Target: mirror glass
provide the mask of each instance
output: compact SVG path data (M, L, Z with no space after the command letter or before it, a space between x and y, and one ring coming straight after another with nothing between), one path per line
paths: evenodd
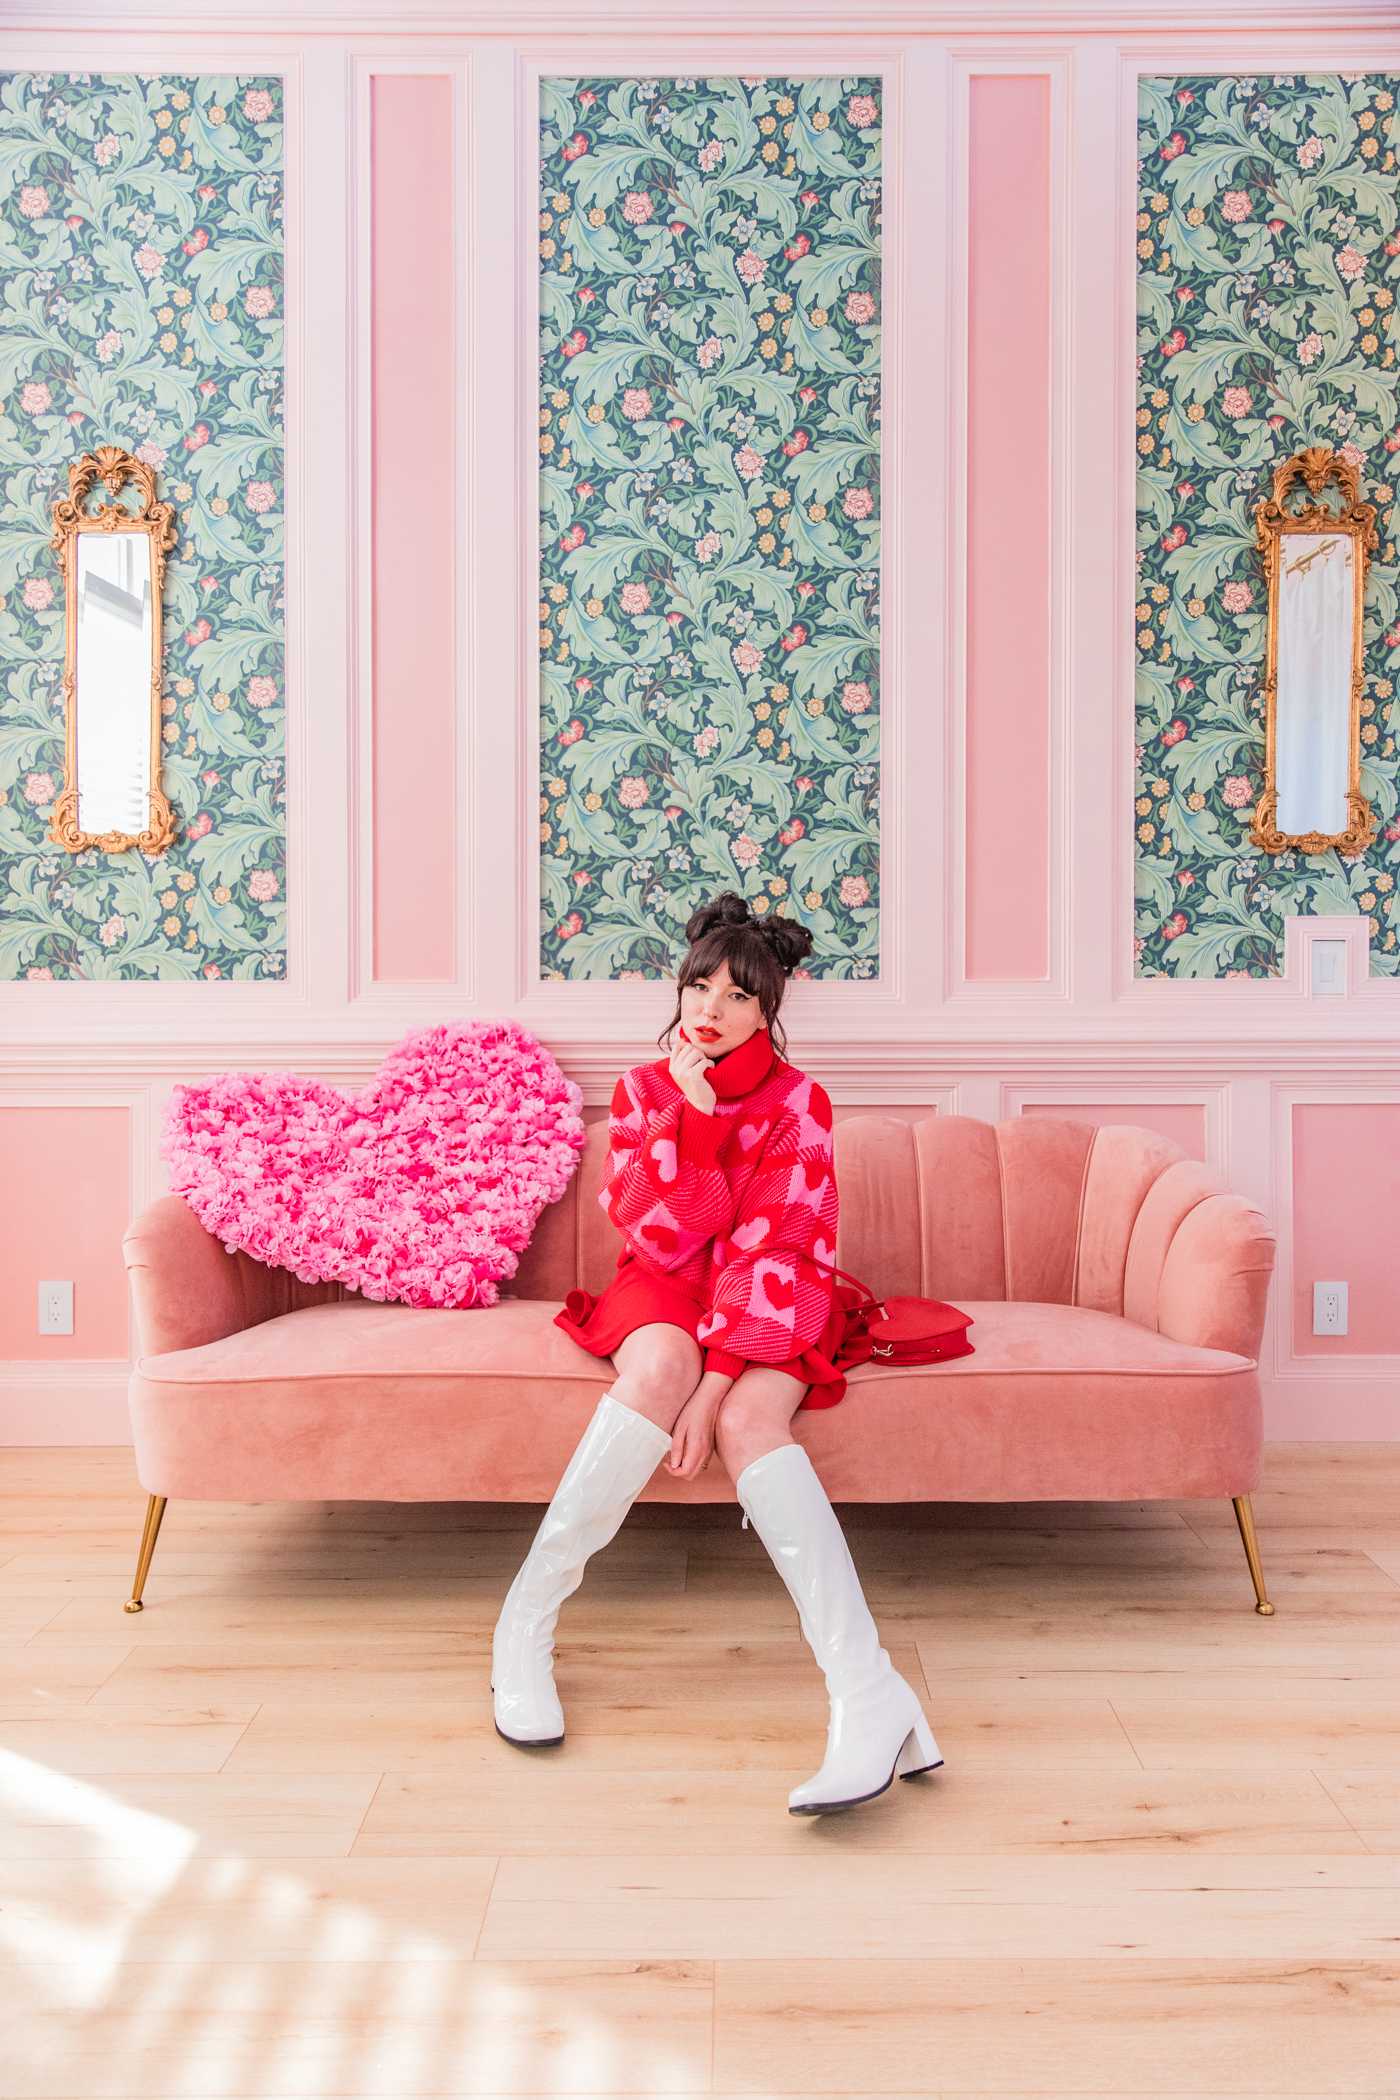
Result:
M155 470L119 447L102 447L69 465L69 496L53 504L54 546L66 596L65 785L55 803L50 839L69 851L125 852L133 846L151 857L162 852L175 837L176 818L161 785L162 592L166 560L175 543L174 506L158 501ZM136 506L118 499L134 483ZM100 482L111 501L93 494Z
M1284 834L1341 834L1348 828L1354 599L1353 540L1348 533L1289 533L1282 540L1278 620L1277 732L1276 748L1277 827Z
M1363 678L1363 610L1369 557L1377 542L1374 505L1361 501L1358 467L1328 447L1312 447L1285 459L1274 471L1272 496L1255 505L1257 545L1268 589L1265 679L1265 751L1263 778L1251 828L1251 843L1269 853L1362 854L1376 837L1376 822L1362 786L1361 709Z
M83 532L77 538L77 632L76 639L78 824L88 834L144 832L147 822L152 740L153 608L151 542L145 531Z

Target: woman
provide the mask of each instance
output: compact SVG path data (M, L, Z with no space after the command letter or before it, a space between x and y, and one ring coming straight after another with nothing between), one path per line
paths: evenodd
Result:
M803 1633L824 1672L831 1703L826 1758L818 1774L790 1794L791 1813L817 1814L844 1809L942 1761L916 1697L882 1648L835 1514L790 1424L800 1405L835 1405L846 1389L833 1364L845 1320L833 1294L837 1211L828 1097L787 1061L778 1013L792 968L812 950L811 933L787 919L756 919L742 897L726 893L690 919L676 1011L661 1043L681 1034L668 1058L630 1070L616 1086L610 1118L611 1155L601 1201L626 1238L616 1277L599 1299L574 1291L556 1322L588 1351L612 1358L618 1374L576 1450L502 1611L493 1646L496 1729L516 1744L558 1744L565 1728L552 1674L553 1633L560 1605L579 1586L588 1557L611 1539L662 1457L674 1478L693 1479L717 1449L742 1505L794 1599Z

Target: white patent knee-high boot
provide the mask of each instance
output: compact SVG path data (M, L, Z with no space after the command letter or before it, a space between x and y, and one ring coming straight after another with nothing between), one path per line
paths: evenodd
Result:
M571 1459L524 1562L508 1594L494 1633L492 1678L496 1729L506 1740L529 1746L554 1745L563 1739L564 1722L552 1672L553 1635L560 1605L579 1587L589 1557L614 1537L632 1504L671 1445L668 1433L609 1395L604 1396Z
M794 1444L780 1447L745 1468L736 1483L738 1498L796 1603L802 1631L824 1673L831 1703L826 1757L819 1773L789 1794L790 1813L809 1815L836 1812L883 1794L897 1775L905 1779L941 1765L942 1758L914 1691L894 1669L881 1645L839 1522L803 1448Z

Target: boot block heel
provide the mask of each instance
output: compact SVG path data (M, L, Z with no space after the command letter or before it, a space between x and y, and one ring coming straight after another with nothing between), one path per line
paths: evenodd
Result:
M921 1716L907 1736L896 1761L896 1773L902 1779L908 1779L942 1766L944 1761L928 1724Z

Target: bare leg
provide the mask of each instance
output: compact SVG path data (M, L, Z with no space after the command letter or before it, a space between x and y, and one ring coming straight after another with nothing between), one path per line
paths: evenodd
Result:
M783 1446L795 1443L789 1426L808 1389L802 1382L772 1367L752 1364L740 1375L722 1404L716 1432L717 1448L728 1473L734 1482L750 1464Z
M700 1346L684 1329L665 1323L655 1323L636 1329L615 1348L612 1359L618 1372L610 1391L613 1398L670 1434L681 1410L701 1379L703 1360Z

